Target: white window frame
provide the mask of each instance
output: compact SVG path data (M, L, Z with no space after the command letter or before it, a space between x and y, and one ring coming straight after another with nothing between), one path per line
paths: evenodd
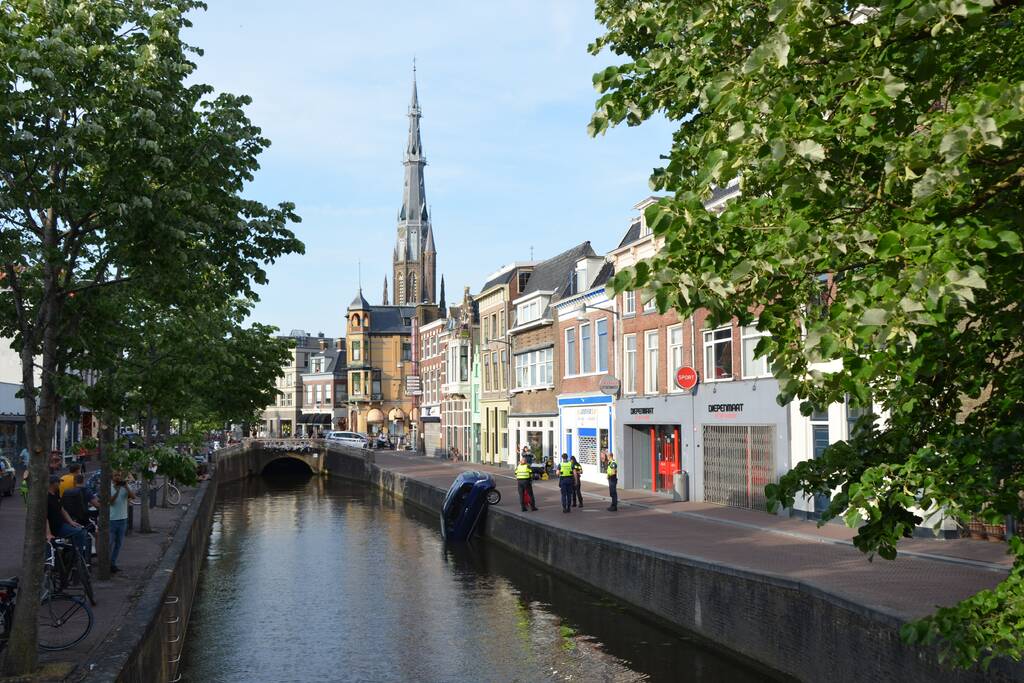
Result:
M330 404L331 401L332 385L329 383L324 385L324 403Z
M305 394L306 405L313 405L313 385L308 385L304 388L306 389Z
M545 389L553 387L553 363L554 347L549 347L544 349L515 354L514 358L516 367L515 390Z
M609 334L609 320L606 316L595 321L595 332L594 336L595 342L596 370L599 374L608 373L609 363L609 352L611 340ZM600 342L601 334L600 330L602 323L604 326L604 331L605 343L604 354L601 353Z
M636 314L636 291L630 290L623 293L623 316L631 316Z
M579 368L577 355L578 335L575 327L569 327L564 330L563 338L565 365L563 375L565 377L572 377L579 374Z
M583 375L593 374L594 370L593 327L589 321L580 322L578 335L579 345L578 374ZM584 336L584 329L585 327L590 341L585 341ZM586 367L584 363L585 358L587 360Z
M684 365L684 343L683 326L681 323L667 328L666 335L667 351L666 386L669 392L682 392L683 390L676 385L675 379L675 375L678 368ZM678 331L678 343L674 344L672 340L672 335Z
M317 384L318 385L314 385L314 401L316 405L322 403L322 392L321 385Z
M755 348L761 338L770 336L770 333L757 330L756 322L749 326L743 326L740 331L741 341L741 370L743 379L772 377L773 374L766 355L756 358L752 355ZM750 360L754 367L753 372L748 368L747 343L753 343Z
M644 313L657 312L656 298L652 295L650 299L643 304L642 311Z
M633 395L637 394L636 379L637 361L636 334L628 334L623 336L623 390L626 395ZM631 341L633 345L632 351L628 348Z
M644 361L645 365L644 380L644 393L649 395L658 394L658 365L660 349L659 334L659 330L649 330L644 332ZM652 361L652 351L653 353L653 364Z
M704 377L702 378L704 382L719 382L732 381L735 374L735 369L732 365L732 353L733 335L731 323L730 325L703 331L703 335L702 339L703 343ZM730 373L728 377L717 378L714 374L714 348L716 345L729 343ZM717 340L715 334L727 330L729 333L728 337L723 337ZM709 361L709 351L711 351L710 362Z

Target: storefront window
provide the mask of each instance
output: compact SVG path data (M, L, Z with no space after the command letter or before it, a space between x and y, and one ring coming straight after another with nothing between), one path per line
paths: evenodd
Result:
M727 380L732 378L732 333L731 326L704 332L705 381Z

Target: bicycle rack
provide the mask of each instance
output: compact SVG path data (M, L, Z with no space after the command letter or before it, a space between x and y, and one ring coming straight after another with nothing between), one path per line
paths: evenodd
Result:
M180 596L168 596L163 603L171 613L165 621L169 631L174 630L174 636L170 637L169 633L167 643L170 656L168 660L169 674L177 674L169 683L179 683L182 678L181 673L177 671L182 651L182 630L180 626L181 618L180 611Z

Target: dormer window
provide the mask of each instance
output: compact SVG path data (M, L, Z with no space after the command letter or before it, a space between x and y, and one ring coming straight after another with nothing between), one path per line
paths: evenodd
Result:
M521 325L540 319L541 315L541 303L539 299L537 299L521 304L517 308L517 323Z

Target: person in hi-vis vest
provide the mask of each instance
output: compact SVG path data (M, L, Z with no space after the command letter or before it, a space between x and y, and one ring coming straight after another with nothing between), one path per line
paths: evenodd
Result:
M558 466L559 480L559 486L561 494L561 502L564 513L569 513L573 495L573 485L574 483L572 463L570 462L567 454L562 454L561 461Z
M524 456L519 458L519 463L515 470L518 492L522 511L527 511L527 504L535 512L537 508L532 485L532 469L527 463L527 458Z
M609 492L611 499L611 504L608 508L609 511L617 511L617 463L613 453L609 452L606 469L608 480Z

